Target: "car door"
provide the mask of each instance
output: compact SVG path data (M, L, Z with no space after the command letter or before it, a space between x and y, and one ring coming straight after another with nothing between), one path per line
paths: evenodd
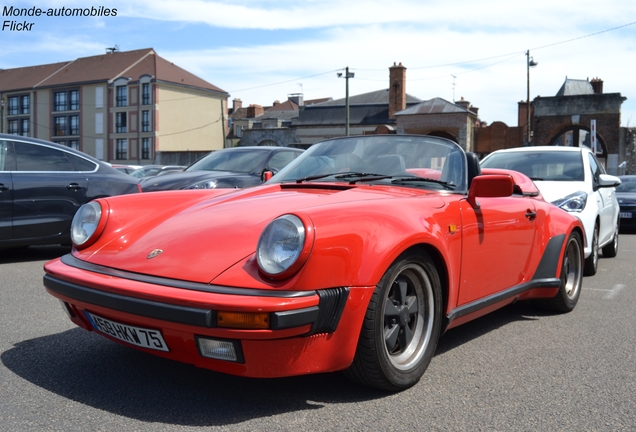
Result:
M12 169L13 161L12 155L13 149L12 143L8 141L0 140L0 241L4 240L8 240L12 238L12 226L13 192L12 177L11 173Z
M480 207L475 209L465 200L461 203L462 223L462 256L458 305L464 305L513 287L533 277L529 272L530 261L532 256L537 220L534 204L530 198L519 195L509 197L487 198L481 196L478 200Z
M64 151L41 144L23 142L15 140L14 145L16 164L16 169L13 173L13 239L45 238L58 236L68 232L72 218L80 205L86 202L86 196L88 181L85 175L76 171Z
M600 174L605 174L603 167L592 153L588 153L588 157L589 161L592 178L593 199L596 201L599 211L600 224L599 231L599 244L605 244L614 236L614 228L616 221L616 207L614 203L615 199L615 188L611 187L600 187Z

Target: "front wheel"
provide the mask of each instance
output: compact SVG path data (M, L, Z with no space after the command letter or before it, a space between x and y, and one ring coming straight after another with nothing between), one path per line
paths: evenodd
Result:
M584 276L594 276L597 272L599 256L599 247L598 243L599 229L598 224L595 224L594 231L592 241L592 251L589 257L585 259L584 272Z
M429 256L425 254L408 254L397 259L387 271L376 288L368 306L353 363L345 373L352 380L371 387L389 391L399 391L412 386L417 383L430 363L436 348L441 328L441 284L437 270Z
M577 303L580 296L582 286L583 266L583 249L581 237L578 233L574 232L569 236L562 259L560 279L561 283L557 295L550 299L546 300L545 305L550 309L559 312L569 312L573 310Z
M618 249L619 235L619 223L617 222L615 229L614 235L611 242L602 248L603 257L608 258L612 258L617 256Z

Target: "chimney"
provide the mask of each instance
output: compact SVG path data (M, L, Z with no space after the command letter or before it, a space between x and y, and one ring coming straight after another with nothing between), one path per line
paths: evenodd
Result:
M287 99L295 103L299 106L304 106L304 95L301 93L297 93L293 94L289 94Z
M388 115L389 119L395 119L395 113L404 110L406 107L406 92L405 88L406 80L406 69L401 62L397 66L395 62L393 66L389 68L390 72L389 101L389 113Z
M233 100L233 112L236 112L236 110L241 108L242 106L242 100L237 98L236 98L234 99Z
M455 104L460 107L466 110L469 110L470 108L470 102L465 100L463 96L462 96L460 100L461 101L455 101Z
M272 106L274 107L280 105L280 101L278 100L276 100L274 101Z
M595 79L592 79L590 83L591 83L594 93L595 94L603 94L603 80L602 80L598 78L593 78Z
M254 104L250 104L247 108L246 118L253 118L263 114L264 110L262 106L260 105Z

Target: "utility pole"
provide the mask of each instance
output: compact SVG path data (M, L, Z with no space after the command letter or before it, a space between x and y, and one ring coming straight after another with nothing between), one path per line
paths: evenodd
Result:
M535 67L538 63L530 56L529 51L526 51L527 61L527 107L526 144L527 146L531 141L531 120L530 97L530 67Z
M354 73L349 71L348 65L345 69L344 77L341 72L337 73L338 78L345 78L346 84L345 108L346 112L345 129L345 135L350 137L350 132L349 125L350 121L349 98L349 78L354 78Z

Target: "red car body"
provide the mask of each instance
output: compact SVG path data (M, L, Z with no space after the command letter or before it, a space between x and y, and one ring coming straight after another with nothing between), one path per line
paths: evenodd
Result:
M469 180L470 188L457 192L424 187L373 181L343 181L330 178L288 182L275 179L259 187L235 191L221 190L170 191L97 200L103 214L96 227L97 236L65 256L47 263L44 283L48 292L62 301L72 321L80 327L149 353L225 373L251 377L278 377L351 369L364 338L365 330L376 331L382 345L381 332L401 324L400 330L430 335L433 353L438 337L442 332L518 300L547 299L563 296L564 284L575 290L564 308L561 301L553 309L570 311L580 294L583 229L578 219L544 201L531 180L515 171L485 170ZM370 326L370 304L398 305L393 294L388 301L379 290L391 268L406 255L426 256L422 269L434 268L431 285L439 284L439 291L418 291L420 311L414 315L412 302L398 310L392 320L384 319L384 330ZM273 219L292 213L304 226L304 240L295 263L278 275L270 274L259 264L259 239ZM416 383L429 362L418 360L381 366L388 378L377 381L350 372L357 381L388 390L400 390ZM214 340L213 347L232 345L236 357L231 360L204 357L201 338ZM404 350L388 348L388 359ZM408 375L407 379L391 378L393 373ZM570 250L568 238L576 240ZM407 337L401 348L411 344Z

